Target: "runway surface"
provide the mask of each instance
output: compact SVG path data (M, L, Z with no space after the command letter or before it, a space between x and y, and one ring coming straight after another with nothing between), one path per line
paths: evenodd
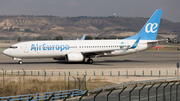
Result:
M1 50L0 55L0 64L1 68L3 68L7 70L19 70L23 68L26 70L38 70L47 69L45 70L52 69L107 69L126 68L156 68L154 67L161 68L165 68L176 67L176 63L179 62L180 62L180 51L145 51L138 53L123 56L111 57L99 57L98 59L94 59L93 58L94 62L93 64L81 63L68 63L64 61L59 61L51 59L24 59L22 65L18 64L18 61L12 60L10 57L3 55Z

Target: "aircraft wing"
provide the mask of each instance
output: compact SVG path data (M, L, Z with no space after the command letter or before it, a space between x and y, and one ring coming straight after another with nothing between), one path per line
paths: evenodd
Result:
M87 55L97 55L105 53L110 53L117 50L126 50L124 49L113 49L111 50L107 50L95 51L88 51L82 52L82 54Z
M151 42L147 42L147 44L151 44L158 43L158 41L155 41Z
M132 49L136 48L139 42L140 38L140 36L131 47L127 47L116 49L105 50L93 51L88 51L82 52L82 54L87 55L95 55L107 53L110 53L117 50L125 50ZM129 44L125 46L131 46Z

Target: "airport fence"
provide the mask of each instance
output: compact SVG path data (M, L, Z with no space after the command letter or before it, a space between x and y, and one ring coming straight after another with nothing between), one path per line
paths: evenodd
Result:
M71 71L60 71L54 70L56 71L46 70L24 70L22 67L22 70L6 70L2 68L2 70L0 72L1 75L13 75L30 76L65 76L80 76L84 75L89 76L114 76L131 77L162 77L177 77L179 74L179 69L169 69L171 70L163 69L159 70L155 68L156 69L150 70L133 70L134 69L126 70L116 70L118 69L112 70L87 70Z
M161 70L153 71L151 69L147 76L144 74L148 71L135 72L131 70L131 71L126 70L124 71L120 71L116 70L116 71L111 70L111 71L106 70L98 71L54 71L42 70L32 71L21 69L23 70L6 70L2 69L0 72L0 96L5 96L18 95L27 94L32 93L30 94L55 91L68 90L77 89L85 91L86 90L102 87L108 86L112 85L117 84L116 81L112 81L116 83L110 82L115 79L118 79L120 82L124 77L124 79L128 79L131 77L137 77L135 78L144 77L150 77L148 78L155 77L159 78L168 77L174 77L178 76L178 72L175 70L170 70L172 71L167 73L167 72ZM108 79L112 80L109 82Z
M0 75L0 96L4 96L19 95L31 93L36 93L49 92L54 91L69 90L76 89L83 90L87 90L86 83L86 76L75 77L71 76L65 77L67 76L59 77L55 77L51 78L47 76L18 76L4 75Z
M85 99L79 99L79 101L180 101L180 89L179 89L180 84L179 77L177 81L175 77L175 80L167 80L166 82L166 79L162 80L150 80L153 82L140 81L145 83L139 83L135 82L122 84L116 85L112 85L111 87L113 88L105 87L100 88L102 89L96 90L98 89L91 90L87 90L85 94L88 92L94 94L94 95ZM159 82L156 82L157 81Z
M63 100L65 101L67 98L80 96L86 92L76 89L74 89L72 90L56 91L50 92L40 93L34 94L18 95L14 96L0 97L0 101L25 101L23 100L30 101L43 101L41 100L46 101L54 100L52 101L59 100Z
M131 89L126 92L126 97L124 97L123 92L125 92L126 88L131 88L129 87L125 87L120 90L119 91L117 95L118 96L110 96L110 95L115 89L116 88L109 89L111 90L107 93L106 98L95 98L102 92L102 88L94 97L94 101L112 101L118 100L119 101L178 101L180 100L179 93L179 87L180 83L176 81L171 81L173 82L168 82L154 83L150 85L146 84L142 85L135 84ZM135 91L135 88L136 90L138 86L139 87L138 90ZM149 86L146 88L144 87ZM154 91L150 90L153 89ZM167 87L168 86L170 87Z

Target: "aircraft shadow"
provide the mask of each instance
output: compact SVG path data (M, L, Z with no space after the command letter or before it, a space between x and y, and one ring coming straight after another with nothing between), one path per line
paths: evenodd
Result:
M145 62L147 61L143 61L131 60L103 60L106 62L113 62L111 63L116 62Z
M146 62L148 61L144 61L130 60L104 60L100 61L94 61L94 63L90 65L111 65L107 63L112 63L125 62L129 62L129 63L133 62L137 63L135 62ZM23 64L89 64L87 62L83 63L84 62L71 62L61 61L57 61L51 62L53 61L49 62L30 62L26 61L28 62L23 62ZM8 64L6 65L11 64L18 64L18 62L16 61L14 62L5 62L1 63L0 61L0 64Z
M23 62L23 64L54 64L59 62ZM18 64L18 62L2 62L4 63L0 63L1 64Z

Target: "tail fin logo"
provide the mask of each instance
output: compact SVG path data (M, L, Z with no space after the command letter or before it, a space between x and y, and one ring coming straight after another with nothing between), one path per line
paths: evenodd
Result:
M154 33L157 31L156 27L157 29L158 25L157 23L153 23L152 25L152 23L148 23L145 28L146 33L151 33L149 32ZM155 31L155 29L156 29L156 30Z

